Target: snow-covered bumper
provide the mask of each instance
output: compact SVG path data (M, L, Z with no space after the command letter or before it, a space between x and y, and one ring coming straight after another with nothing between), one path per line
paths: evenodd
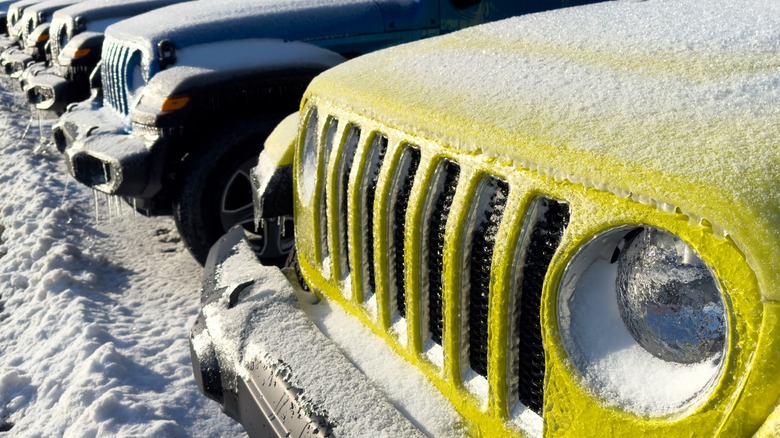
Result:
M198 386L203 393L220 403L223 411L243 424L250 436L330 436L332 432L339 435L388 436L418 436L420 431L368 379L310 319L305 306L320 306L313 295L298 288L285 275L294 276L292 271L284 273L277 268L263 266L257 260L241 228L236 227L213 246L207 261L202 299L203 307L192 329L190 340L193 369Z
M16 37L11 37L7 35L2 35L4 36L0 36L0 52L2 52L10 48L18 45L18 38Z
M159 175L162 167L162 161L153 156L156 150L155 145L162 140L153 136L149 138L128 134L128 127L111 108L101 107L91 100L72 107L62 116L53 128L54 142L58 149L65 154L69 173L79 182L100 191L113 195L144 198L151 197L158 192L161 186Z
M0 57L0 63L2 66L4 72L14 78L19 78L27 67L35 62L32 56L31 56L22 49L12 47L5 50Z
M24 85L24 91L28 102L40 110L51 111L62 113L67 105L68 81L59 75L59 69L53 67L39 68L39 64L34 64L27 68L22 76Z

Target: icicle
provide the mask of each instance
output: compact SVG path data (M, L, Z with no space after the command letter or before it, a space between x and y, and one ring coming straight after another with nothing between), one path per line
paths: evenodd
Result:
M286 236L286 221L284 216L281 216L277 218L277 219L280 230L280 235L284 236L285 234Z
M26 127L22 135L21 140L25 140L26 137L29 131L32 124L34 118L34 114L32 113L31 113Z
M134 218L137 217L137 202L136 198L133 198L133 216Z
M99 223L99 211L98 192L94 189L92 189L94 197L95 213L95 217L96 223Z
M108 218L110 224L112 218L111 209L110 198L108 194L104 193L103 192L103 197L105 201L107 208L108 214Z
M109 180L109 176L108 167L106 163L104 162L102 164L103 174L106 184Z

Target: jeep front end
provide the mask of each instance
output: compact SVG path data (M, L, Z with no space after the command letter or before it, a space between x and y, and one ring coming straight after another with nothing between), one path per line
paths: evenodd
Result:
M323 327L311 301L336 303L380 340L424 375L457 410L473 436L772 436L778 432L777 407L780 396L780 245L778 55L773 48L780 35L780 10L761 1L615 2L521 17L379 52L350 61L315 78L304 96L292 170L298 276L314 294L286 293L319 329ZM255 366L295 362L296 353L275 340L271 315L251 318L288 288L267 271L256 271L236 239L214 247L204 288L206 302L192 334L193 362L202 391L225 405L235 399L246 413L268 396ZM277 379L300 382L322 379L349 386L323 364L299 369L288 366ZM271 163L258 163L258 183L290 163L282 146ZM287 397L305 400L310 412L317 412L319 393L299 384ZM411 378L389 369L374 385ZM273 184L259 184L258 205L273 192ZM236 414L242 422L259 420Z

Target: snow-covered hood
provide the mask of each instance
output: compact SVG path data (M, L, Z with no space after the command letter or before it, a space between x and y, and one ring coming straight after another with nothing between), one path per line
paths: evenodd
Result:
M80 18L86 27L84 30L99 32L103 32L107 26L116 22L123 18L140 14L155 9L182 2L188 0L126 0L122 1L88 0L54 11L52 25L53 30L64 24L69 29L74 29L76 18Z
M25 9L29 6L37 4L43 2L40 0L22 0L11 3L8 9L8 16L9 22L18 22L23 14Z
M491 156L562 179L640 199L651 205L673 205L692 217L706 218L743 245L761 249L769 260L780 260L780 67L780 4L772 1L682 0L678 1L613 2L519 17L362 56L325 72L313 81L307 94L311 100L321 98L394 123L425 138L435 138L464 150ZM768 285L780 283L780 269L764 266Z
M306 41L352 35L359 35L379 33L384 31L381 9L376 0L299 0L265 1L227 0L223 1L206 1L175 5L134 17L111 26L106 31L107 41L112 40L141 49L148 59L154 59L158 42L165 39L172 41L177 50L189 46L229 40L265 38Z

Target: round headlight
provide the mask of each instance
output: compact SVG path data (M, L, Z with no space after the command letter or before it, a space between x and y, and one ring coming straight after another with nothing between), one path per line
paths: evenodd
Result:
M662 360L683 363L698 363L716 356L723 350L725 339L725 318L723 305L716 282L707 266L679 239L656 229L639 229L638 235L631 237L623 251L617 255L617 297L620 314L633 338L650 353Z
M638 414L657 416L667 415L701 403L720 375L727 342L727 321L725 305L716 280L710 269L686 242L668 232L653 227L645 226L633 228L622 227L600 235L579 251L567 268L559 291L558 320L567 353L586 384L608 403Z

